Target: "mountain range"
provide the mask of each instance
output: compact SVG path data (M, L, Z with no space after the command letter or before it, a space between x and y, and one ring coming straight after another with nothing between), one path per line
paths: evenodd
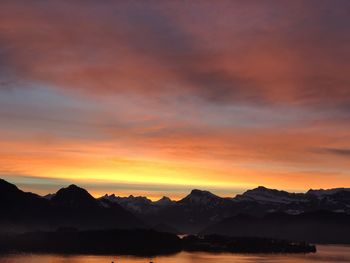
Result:
M103 202L107 200L120 205L124 208L151 225L166 224L186 233L197 233L208 226L219 222L226 218L242 214L260 217L273 213L283 213L294 215L322 210L334 212L350 214L350 188L341 188L325 190L310 190L305 193L292 193L267 188L260 186L254 189L249 190L240 195L230 198L222 198L208 191L196 190L192 190L190 194L178 201L173 201L165 197L158 201L153 202L145 197L138 197L130 196L128 197L104 196L98 199Z
M241 229L260 229L249 226L245 222L251 222L262 229L270 226L267 222L281 222L281 226L292 221L310 224L327 217L330 221L323 221L322 226L339 221L345 229L349 223L345 219L350 219L350 188L341 188L325 190L310 190L305 193L292 193L266 188L261 186L234 197L220 197L210 192L194 189L183 199L176 201L164 196L156 202L144 197L137 196L121 197L114 195L105 195L99 198L94 198L85 190L73 184L54 193L43 197L32 193L26 193L4 180L0 180L0 230L5 231L42 230L70 227L82 229L133 228L152 228L159 231L178 233L224 233L232 235L238 234L250 236L255 233L259 237L267 234L263 231L245 232ZM279 233L278 229L271 229L271 232ZM320 211L322 211L322 217L317 216Z

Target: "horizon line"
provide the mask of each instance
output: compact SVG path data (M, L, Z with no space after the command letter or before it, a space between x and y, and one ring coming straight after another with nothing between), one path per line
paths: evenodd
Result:
M94 186L91 184L82 184L71 182L73 183L68 183L64 184L56 185L57 187L55 191L46 193L38 193L34 191L29 190L29 191L25 189L28 184L18 182L17 183L12 180L5 177L1 177L1 179L9 183L15 185L19 189L24 192L28 192L36 194L42 197L50 194L54 194L61 189L66 188L72 185L75 185L85 190L92 196L96 199L100 198L106 195L111 196L109 195L114 195L117 197L126 198L131 196L136 197L143 197L148 199L152 201L152 202L157 201L164 197L168 197L173 201L178 201L184 198L190 194L194 190L206 191L217 196L221 198L234 198L238 195L242 194L247 191L262 187L266 188L266 189L282 191L290 193L300 194L304 194L311 190L321 190L344 189L349 189L350 187L346 187L344 186L340 187L324 188L320 188L316 189L310 188L308 190L296 191L290 191L282 189L266 187L267 186L260 185L252 188L242 189L243 191L238 193L234 193L230 196L225 196L218 194L214 191L199 187L194 187L187 191L187 194L180 196L182 197L174 198L170 195L165 194L157 197L153 198L147 195L129 194L124 195L116 194L116 192L107 192L104 194L99 194L97 195L92 192L94 191L89 190L89 186ZM122 186L122 184L118 184L118 186ZM99 186L96 183L95 186ZM40 179L39 177L35 179Z

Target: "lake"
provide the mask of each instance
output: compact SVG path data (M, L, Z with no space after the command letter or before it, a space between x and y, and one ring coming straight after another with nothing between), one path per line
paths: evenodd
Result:
M110 263L113 261L116 263L148 263L152 261L155 263L231 263L244 263L259 262L268 263L272 262L277 263L291 263L324 262L330 263L335 262L350 262L350 246L328 245L317 245L318 252L314 254L298 254L276 255L266 255L230 254L226 253L220 254L214 254L198 252L193 253L183 252L169 256L162 256L151 258L146 258L127 256L85 256L87 255L79 256L45 255L33 255L29 254L17 255L0 256L0 263Z

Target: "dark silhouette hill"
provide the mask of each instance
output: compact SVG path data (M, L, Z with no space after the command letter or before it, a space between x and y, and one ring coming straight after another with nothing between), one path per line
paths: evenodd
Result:
M0 184L0 225L2 231L23 231L37 229L55 229L59 227L76 227L80 229L124 228L145 227L145 224L130 212L126 210L119 205L114 203L108 207L104 207L99 201L94 198L85 190L74 185L61 189L50 199L44 198L38 195L21 191L15 186L1 179Z
M51 198L51 202L58 206L76 208L82 208L80 207L89 208L95 208L99 206L99 204L95 198L86 191L86 190L75 185L71 185L66 188L61 189Z
M0 179L0 230L5 231L3 230L9 231L16 230L20 228L25 228L29 225L33 226L42 224L43 220L38 217L44 212L50 212L50 205L48 201L42 198L38 195L31 193L26 193L20 190L14 185L9 183L4 180Z
M268 214L262 217L257 217L243 214L224 219L224 220L205 229L202 233L209 234L213 233L244 237L255 237L274 238L291 240L304 241L314 243L341 243L350 244L350 215L343 213L339 213L327 211L316 211L314 212L309 212L296 215L292 215L284 213L274 213Z

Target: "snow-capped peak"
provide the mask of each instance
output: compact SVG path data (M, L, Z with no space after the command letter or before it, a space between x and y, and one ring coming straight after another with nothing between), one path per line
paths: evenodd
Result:
M222 198L213 194L212 193L208 191L204 191L196 189L193 189L190 194L178 202L182 203L199 204L205 205L210 204L212 204L213 202L217 202L221 200Z
M239 201L255 201L261 203L285 203L285 204L297 201L303 201L304 199L302 195L302 194L289 193L285 191L281 191L273 189L271 189L261 186L260 186L256 188L245 192L241 195L237 195L234 199L234 200Z

